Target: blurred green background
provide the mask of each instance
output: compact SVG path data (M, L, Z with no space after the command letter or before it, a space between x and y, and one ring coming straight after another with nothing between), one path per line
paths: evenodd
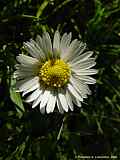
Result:
M119 156L120 152L120 1L118 0L0 0L0 160L68 160L81 159L80 156L110 155ZM56 29L59 29L60 33L68 32L72 32L73 38L79 38L86 42L90 50L93 50L96 58L97 66L99 72L95 77L97 81L96 85L90 87L92 91L92 95L83 103L82 108L75 107L74 112L69 112L62 115L56 112L48 115L41 115L39 111L39 107L32 110L30 105L25 103L20 94L15 92L15 81L12 76L15 69L14 66L16 63L16 56L22 52L23 48L22 49L23 42L35 37L37 34L41 34L45 31L48 31L52 38Z

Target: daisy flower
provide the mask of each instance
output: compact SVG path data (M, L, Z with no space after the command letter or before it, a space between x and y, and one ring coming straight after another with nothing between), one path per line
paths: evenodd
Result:
M19 62L16 66L15 76L17 80L17 86L20 92L23 92L22 96L28 95L26 102L32 102L32 108L39 106L41 113L45 113L45 112L49 113L53 112L56 106L60 113L68 112L69 108L72 112L74 109L74 104L81 108L81 104L86 96L92 94L87 84L93 84L97 81L93 78L89 76L97 73L97 69L91 69L96 63L95 58L91 58L94 52L90 51L86 51L86 44L76 39L72 41L71 39L72 37L71 33L64 33L61 38L59 31L56 31L54 35L53 44L49 35L46 31L41 38L40 34L36 37L36 41L31 39L29 42L24 43L24 47L30 56L22 54L17 56L17 61Z

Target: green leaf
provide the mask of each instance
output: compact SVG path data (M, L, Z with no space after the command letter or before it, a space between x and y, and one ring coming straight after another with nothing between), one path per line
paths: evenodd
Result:
M10 92L10 97L12 101L16 104L16 109L19 114L20 117L22 117L24 110L25 112L24 106L22 102L22 100L19 92L16 92L15 86L14 88L16 82L15 79L11 79L11 83Z
M42 14L42 13L47 6L48 5L48 1L45 0L39 7L37 12L36 17L39 18Z
M96 119L97 126L98 128L98 132L102 134L103 134L103 130L102 130L100 122L99 123L98 119Z

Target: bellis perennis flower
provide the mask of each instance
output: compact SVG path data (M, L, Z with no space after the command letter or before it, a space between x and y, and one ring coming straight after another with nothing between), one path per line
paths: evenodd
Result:
M16 66L15 76L17 80L17 85L20 92L24 92L22 94L23 96L28 95L26 102L32 102L32 108L33 108L39 105L41 113L45 113L45 111L48 113L53 112L56 106L61 113L68 112L69 108L72 112L75 104L81 108L81 101L82 103L84 98L91 94L88 84L93 84L97 81L93 78L89 76L97 73L97 69L91 69L96 63L95 58L91 58L93 51L86 51L86 44L76 39L71 42L71 33L67 34L66 32L61 38L57 30L54 35L53 43L52 45L51 39L48 33L44 33L42 37L38 35L35 41L31 40L28 42L24 43L24 47L30 56L25 55L21 54L17 57L17 61L20 62Z

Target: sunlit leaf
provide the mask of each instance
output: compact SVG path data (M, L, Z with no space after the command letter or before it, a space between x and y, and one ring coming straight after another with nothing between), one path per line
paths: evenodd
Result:
M19 92L16 92L15 84L15 80L13 79L11 79L11 83L10 92L10 97L12 101L16 104L16 109L19 114L20 118L22 116L25 110L24 107L21 97Z

